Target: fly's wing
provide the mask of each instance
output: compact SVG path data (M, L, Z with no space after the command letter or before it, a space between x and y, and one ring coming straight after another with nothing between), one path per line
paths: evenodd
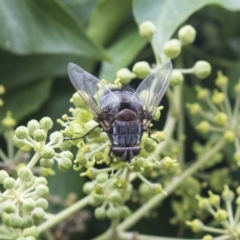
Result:
M155 113L157 108L167 89L171 79L172 75L172 69L173 69L171 61L166 61L145 78L136 90L133 96L134 99L138 96L143 106L143 114L142 119L143 129L147 130Z
M105 109L107 108L110 112L114 112L115 108L119 105L119 101L115 94L104 84L98 79L75 64L69 62L68 67L68 74L71 82L79 94L83 99L95 117L100 123L104 130L108 130L110 126L110 122L107 118L105 114L102 109L104 103L105 105ZM105 100L103 104L103 96L105 96L107 95L110 102L106 103Z

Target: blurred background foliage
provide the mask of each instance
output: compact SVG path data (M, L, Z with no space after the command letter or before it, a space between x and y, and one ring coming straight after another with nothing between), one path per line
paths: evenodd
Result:
M115 80L116 71L123 67L131 67L135 61L147 61L154 64L154 59L151 48L146 41L139 36L137 25L147 20L151 20L158 28L153 40L157 51L161 54L164 43L176 34L177 29L184 24L191 24L197 31L197 37L194 44L183 49L181 56L181 62L185 68L190 68L198 60L205 60L211 63L213 69L211 76L201 82L202 86L213 88L213 84L216 77L216 71L220 69L230 77L230 86L238 81L240 74L240 30L239 26L240 12L240 0L137 0L133 1L125 0L0 0L0 83L6 87L6 94L2 97L5 103L1 110L1 119L9 109L19 125L24 125L31 119L39 119L45 116L51 117L54 121L69 110L70 105L69 100L75 91L67 77L67 64L72 61L94 75L112 82ZM56 170L56 175L49 178L52 205L50 211L56 212L64 207L64 200L69 192L74 191L80 199L83 195L82 190L82 180L76 172L60 173ZM182 229L170 224L169 220L173 215L169 203L165 200L164 207L159 208L154 214L154 218L147 217L139 222L134 228L135 231L141 230L143 234L174 236ZM82 228L73 229L72 239L89 239L103 232L108 228L109 221L98 221L91 217L91 207L89 212L75 217L85 223ZM194 101L193 85L200 82L192 75L186 79L187 87L185 96L187 101ZM66 232L70 231L68 227L70 222L66 221L55 229L57 239L65 239ZM196 137L201 139L190 125L194 120L190 118L187 122L187 142L191 143ZM187 148L187 157L192 158L194 154ZM138 203L130 203L133 210L138 207ZM59 125L55 124L55 129L60 129ZM188 237L193 237L189 231Z

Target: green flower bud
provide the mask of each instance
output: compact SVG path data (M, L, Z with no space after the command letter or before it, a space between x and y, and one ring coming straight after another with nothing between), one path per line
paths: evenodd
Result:
M14 146L18 148L22 148L25 144L23 140L20 139L15 135L14 134L12 142Z
M0 85L0 95L3 95L5 92L5 87L2 85Z
M215 80L215 84L219 87L225 86L228 82L229 81L228 77L223 75L221 71L218 71L217 74L217 79Z
M129 69L125 68L121 68L123 69L118 70L116 74L116 77L119 78L120 78L120 79L123 84L127 84L130 83L131 80L136 77L134 73L132 73Z
M104 193L103 190L103 189L100 185L96 184L95 183L93 190L96 194L102 195Z
M139 62L135 63L132 69L132 71L136 76L137 77L141 79L145 78L146 76L150 74L151 70L150 65L149 66L148 62L144 61Z
M130 209L126 206L121 206L119 207L120 211L120 215L122 218L126 218L130 216L131 214L131 213Z
M13 214L8 214L5 212L3 212L2 215L2 223L8 227L9 227L9 221L12 217L13 216L15 215Z
M7 128L12 128L16 125L16 121L12 116L11 112L9 110L6 115L7 116L3 118L2 121L2 125ZM0 100L0 104L2 107L3 103L3 101L1 98Z
M236 200L236 204L239 205L240 205L240 196L238 196Z
M33 226L29 228L23 230L23 233L24 237L28 237L31 236L37 238L38 236L38 232L36 226Z
M106 211L103 207L99 207L95 209L94 214L97 219L101 220L106 218Z
M234 87L235 92L238 94L240 93L240 80Z
M42 197L47 195L49 192L49 190L47 186L42 184L41 184L37 186L36 189L36 194L38 197Z
M172 39L168 41L167 41L164 46L163 50L165 54L168 58L173 59L175 58L180 54L181 50L181 44L179 40L177 39Z
M154 185L153 194L156 195L162 193L165 195L168 195L163 191L162 186L161 184L156 184Z
M114 185L116 188L121 189L126 189L128 184L128 183L125 178L119 178L115 181Z
M202 222L198 219L196 219L192 221L186 221L186 225L188 225L191 229L193 232L200 232L202 230L203 226Z
M96 182L99 183L105 183L109 178L109 174L106 172L101 173L97 174L96 178Z
M216 104L221 104L225 99L225 94L216 90L214 90L212 97L212 101Z
M23 203L23 207L27 212L31 212L35 207L36 206L35 202L32 198L29 198L25 199Z
M31 217L32 217L34 221L39 221L43 219L45 215L45 213L43 209L38 207L34 209L31 213Z
M204 134L207 133L208 133L209 129L210 129L210 125L209 122L205 121L201 121L196 127L196 129L200 131L200 132Z
M60 170L64 172L68 171L70 170L72 166L72 162L71 159L65 157L58 160L58 166L59 170Z
M60 153L61 157L68 158L68 159L73 160L73 156L72 152L68 151L62 151L64 152Z
M16 182L14 178L10 177L8 177L3 180L3 184L4 188L9 190L14 188L15 186L15 182Z
M234 196L235 196L233 191L230 190L228 186L229 185L225 185L224 187L224 191L222 193L222 197L224 201L228 202L232 202L234 200Z
M96 127L98 125L99 125L95 120L91 120L87 122L84 126L84 132L86 133L90 131L94 128L96 129L93 130L90 134L89 133L87 137L90 139L93 139L99 137L102 131L101 128L95 128Z
M112 220L113 220L119 217L120 216L120 212L119 209L118 209L114 207L109 207L107 210L107 217Z
M61 140L63 139L63 134L60 132L56 131L51 134L50 135L49 140L50 138L50 141L56 144ZM67 140L66 142L68 142Z
M179 29L178 34L178 36L180 40L182 45L192 44L190 43L194 42L196 35L196 30L190 25L186 25Z
M80 97L80 96L77 92L75 93L74 93L72 97L72 101L75 107L84 108L86 108L86 104L84 100Z
M156 139L158 142L164 141L166 138L166 132L164 131L158 131L154 132L152 135L151 133L152 138Z
M197 61L194 66L193 68L194 72L194 73L199 79L203 79L210 75L211 71L211 66L208 62L204 61Z
M140 195L141 196L145 199L147 199L152 196L153 193L152 190L146 183L142 182L139 187L138 190L138 191Z
M221 222L227 220L228 216L227 211L222 209L218 209L216 213L215 214L214 218L218 221Z
M213 237L210 235L206 235L201 239L204 240L213 240Z
M119 204L122 200L122 195L119 191L115 190L114 190L112 191L111 191L109 195L109 199L112 203L117 204Z
M42 158L41 160L40 158L40 163L41 167L46 168L52 168L54 165L54 159L46 159Z
M35 203L36 203L36 207L39 207L43 209L44 210L46 210L48 207L48 201L46 199L42 198L38 198Z
M197 197L198 203L198 207L201 209L208 210L210 205L209 204L209 200L206 198Z
M166 157L161 161L163 161L163 165L166 170L170 170L174 167L178 165L177 162L177 160L175 159L171 159L170 157Z
M33 177L33 173L32 172L29 168L25 167L21 168L18 172L18 175L20 179L24 182L30 181Z
M41 128L46 131L50 130L53 126L53 120L52 122L51 118L47 117L45 117L41 119L39 123Z
M131 198L133 191L133 187L131 183L128 183L127 188L126 188L123 200L126 202L127 201Z
M220 196L212 193L213 192L209 191L209 203L214 207L218 207L220 203Z
M237 151L234 155L234 161L238 164L236 165L240 166L240 153L238 152Z
M178 85L182 84L184 79L182 73L178 70L173 70L172 77L170 84L173 88L174 87Z
M191 103L187 103L186 106L188 109L191 115L195 115L198 114L201 109L201 108L200 104L196 103L190 104Z
M32 137L34 131L40 128L39 122L37 120L33 119L34 120L30 120L27 125L28 131L29 129L29 133Z
M157 145L156 141L152 140L154 139L148 138L144 141L144 149L149 153L151 153L155 151Z
M76 156L76 160L75 161L82 165L85 165L87 163L87 159L84 153L80 151L79 150Z
M59 146L60 150L65 151L69 150L71 147L72 146L71 141L65 140L67 141L61 141L63 142L59 143Z
M18 127L15 131L15 135L20 139L26 139L26 137L27 137L29 133L28 129L24 126L22 126Z
M7 202L4 204L3 211L9 214L14 213L16 209L16 205L12 202Z
M228 130L226 131L225 131L223 135L223 139L228 143L230 143L234 141L235 137L235 135L233 131L229 130Z
M216 124L220 125L224 125L228 120L228 116L224 113L222 112L220 112L216 114L214 119L216 123Z
M47 185L48 183L46 178L43 177L39 177L35 179L34 182L35 185L41 185L39 184Z
M45 131L41 129L38 129L33 132L33 137L35 141L40 142L44 142L45 141L47 136Z
M3 184L4 179L8 178L9 177L8 173L4 170L0 170L0 184Z
M163 106L159 106L154 114L153 119L153 120L158 121L159 120L161 115L161 111L163 108Z
M95 183L93 182L86 182L83 186L83 191L85 194L89 194L92 193L93 189L94 189Z
M105 196L104 195L100 195L95 193L93 195L92 193L93 202L95 206L98 205L102 204L105 199Z
M92 113L88 110L81 108L79 108L78 111L77 117L77 121L82 124L85 124L89 121L93 119L93 117ZM78 127L76 126L75 126L76 128Z
M198 86L196 87L197 93L197 98L199 99L203 99L208 97L209 96L209 92L208 89L202 88Z
M9 219L9 223L10 227L15 228L21 228L23 223L23 219L18 215L14 215Z
M154 32L155 34L156 29L155 25L150 21L146 21L142 23L139 26L139 32L140 36L145 38L150 41L152 39Z
M27 228L32 227L34 223L32 217L28 216L29 215L24 215L23 217L23 221L22 228Z
M42 158L49 159L53 158L55 155L55 151L53 147L49 146L44 146L41 151L41 154Z

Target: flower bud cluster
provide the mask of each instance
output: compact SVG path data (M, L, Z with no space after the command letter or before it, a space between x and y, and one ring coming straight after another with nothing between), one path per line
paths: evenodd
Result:
M200 86L196 87L197 94L197 98L202 101L202 105L199 103L187 103L186 107L187 107L191 115L197 115L201 117L203 121L200 121L196 127L197 130L203 134L216 134L222 138L226 143L234 143L236 150L234 157L234 159L239 167L240 165L240 151L239 147L240 141L240 131L239 124L240 110L239 106L240 96L238 90L238 84L235 85L236 97L235 105L231 107L230 100L228 94L228 78L219 71L216 78L215 84L218 89L215 89L212 93L207 89L199 87Z
M239 215L240 207L240 187L236 188L237 198L234 192L226 185L225 185L221 195L215 194L210 191L208 192L209 196L207 198L203 197L197 196L198 206L201 210L209 213L214 219L216 223L218 223L219 227L215 225L214 229L213 227L206 226L198 219L191 221L187 221L186 223L194 232L201 231L206 231L212 234L218 234L220 238L223 234L225 237L225 239L234 239L235 236L240 236L239 233L238 226L240 222L240 213ZM211 235L207 235L202 239L212 239ZM225 204L223 205L221 204L221 200ZM236 204L236 207L231 205ZM235 209L235 214L233 213Z
M47 186L47 180L42 177L38 177L34 176L29 168L25 167L19 170L17 174L18 178L17 180L9 176L7 172L3 170L0 171L0 182L5 190L0 196L0 207L3 211L2 218L3 223L7 226L12 228L21 229L27 229L31 227L35 224L43 219L45 215L45 211L48 207L48 202L44 197L48 194L49 190Z
M52 128L53 124L52 120L48 117L43 117L40 121L32 120L28 122L27 127L23 126L16 128L15 133L13 137L13 145L21 149L27 146L31 147L34 151L40 155L40 164L42 168L52 168L56 160L58 167L61 171L66 171L71 169L72 165L73 155L69 150L71 146L71 141L63 141L64 139L63 134L59 132L53 132L50 136L50 141L46 144L48 131ZM62 151L59 153L55 152L57 147Z

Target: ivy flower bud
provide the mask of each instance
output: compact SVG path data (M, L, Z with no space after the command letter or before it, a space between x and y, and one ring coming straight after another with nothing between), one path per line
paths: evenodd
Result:
M45 215L45 213L43 209L38 207L34 209L31 213L31 217L32 217L34 221L39 221L43 219Z
M149 153L151 153L155 151L157 144L153 139L149 138L147 138L144 142L144 149Z
M41 119L39 123L41 128L46 131L50 130L53 126L53 120L52 122L51 118L47 117L45 117Z
M106 218L106 211L103 207L99 207L95 209L94 214L97 219L101 220Z
M183 78L184 80L182 73L178 70L173 70L172 77L170 84L173 88L174 87L183 83Z
M155 133L151 134L152 138L156 139L158 142L164 141L166 138L166 131L156 131L158 132L153 132Z
M14 134L12 142L14 146L18 148L22 148L25 144L23 140L20 139L15 135Z
M16 182L14 178L10 177L8 177L3 180L3 184L4 188L9 190L14 188L15 186L15 182Z
M144 61L139 62L135 63L132 69L132 71L138 78L142 79L146 77L146 76L150 74L151 70L150 65L149 66L148 62Z
M26 139L26 137L27 137L29 133L28 129L24 126L22 126L18 127L15 131L15 135L20 139Z
M73 155L72 152L68 151L62 151L64 152L60 153L61 157L69 158L71 161L73 159Z
M199 196L196 197L198 201L198 207L201 209L208 210L209 208L209 200L207 198L203 198Z
M216 90L214 90L212 97L212 101L216 104L221 104L225 99L225 94Z
M235 137L235 136L234 132L230 130L226 130L223 135L223 139L228 143L230 143L234 141Z
M41 129L38 129L33 132L33 137L35 141L40 142L44 142L45 141L47 136L45 131Z
M34 184L37 186L41 184L46 185L49 183L47 182L46 178L42 177L39 177L34 180Z
M155 184L154 186L153 193L154 195L161 194L161 193L165 195L167 195L167 193L163 191L162 185L160 184Z
M41 151L41 156L46 159L50 159L54 157L55 156L55 152L53 147L49 146L44 146Z
M93 192L92 197L93 202L92 202L94 207L95 206L102 204L105 199L105 196L103 195L101 195L94 193Z
M216 124L220 125L224 125L228 120L228 116L224 113L222 112L217 113L214 118L214 119L216 123Z
M215 80L215 84L219 87L225 86L228 82L229 81L228 77L223 75L221 71L217 71L217 79Z
M227 211L222 209L218 209L216 213L215 214L214 218L218 221L221 222L227 220L228 216Z
M6 115L7 116L3 118L2 121L2 125L7 128L12 128L16 125L16 121L12 116L11 112L9 110ZM3 104L3 102L0 98L0 106L4 105Z
M191 229L193 232L199 232L201 231L203 227L203 223L198 219L194 219L193 221L186 221L186 225L188 225Z
M59 158L58 165L59 170L63 171L64 172L65 172L71 169L72 165L72 163L71 159L65 157L60 159Z
M206 235L201 239L204 240L213 240L213 237L210 235Z
M234 198L234 192L230 190L228 186L226 185L225 184L224 189L222 193L222 197L224 201L228 202L232 202Z
M187 103L186 106L188 109L191 115L196 115L201 109L201 108L200 104L196 103L190 104L191 103Z
M50 135L49 139L54 143L58 143L59 141L63 139L63 134L60 132L56 131L51 134ZM66 142L68 142L67 140Z
M194 72L194 73L199 79L203 79L210 75L211 71L211 66L208 62L204 61L197 61L194 66L193 68Z
M130 216L131 214L131 213L130 209L126 206L120 206L119 208L121 217L124 218L126 218Z
M38 233L36 226L33 226L29 228L23 230L23 236L27 237L31 236L37 238L39 234Z
M116 74L116 77L119 78L120 78L120 79L123 84L127 84L130 83L131 80L136 77L134 73L132 73L129 69L125 68L121 68L123 69L118 70Z
M36 206L35 202L32 198L29 198L25 199L23 203L23 207L27 212L31 212L35 207Z
M5 87L2 85L0 85L0 95L3 95L5 92Z
M240 166L240 153L238 152L237 151L234 155L234 161L238 164L236 165ZM240 190L240 189L239 188L239 190Z
M197 93L197 97L198 99L202 99L206 98L209 94L209 93L208 89L202 88L198 86L196 87Z
M122 200L122 195L119 191L115 190L114 190L110 192L109 197L109 201L110 201L115 204L119 204Z
M177 162L177 160L175 159L171 159L170 157L166 157L161 161L163 161L163 165L165 169L170 170L177 165L178 165Z
M119 178L115 181L114 185L116 188L121 189L126 189L128 184L128 183L125 178Z
M96 194L103 195L104 194L103 189L100 185L96 184L95 183L93 190Z
M119 217L120 216L120 212L118 208L112 207L110 207L108 208L106 213L108 218L112 220L113 220Z
M63 141L59 143L59 146L60 150L65 151L69 150L71 147L72 146L71 141Z
M154 32L155 34L156 29L155 25L150 21L146 21L142 23L139 26L139 32L140 36L145 38L150 41L152 39Z
M181 44L179 40L177 39L172 39L168 41L167 41L164 46L163 50L165 54L168 58L173 59L175 58L180 54L181 50Z
M212 193L213 192L209 191L209 203L214 207L218 207L220 203L220 196Z
M23 219L18 215L14 215L9 219L9 223L10 227L15 228L21 228L21 227L23 223Z
M28 131L29 129L29 133L32 137L33 132L38 129L40 128L39 122L37 120L33 119L34 120L30 120L27 125Z
M239 94L240 92L240 80L234 87L235 92Z
M180 40L182 45L192 44L190 43L194 42L196 35L196 30L190 25L186 25L179 29L178 34L178 36Z
M23 168L22 168L18 171L18 175L20 179L24 182L30 181L31 180L33 176L32 172L29 168L25 167Z
M77 92L73 94L71 102L73 102L74 106L77 107L82 108L86 108L86 104L82 98L78 93L79 92Z
M96 129L93 130L90 134L89 133L87 137L90 139L92 139L98 137L100 136L98 135L100 135L102 131L101 132L101 128L95 128L97 126L98 125L99 125L95 120L91 120L87 122L84 126L84 132L86 133L90 131L94 128Z
M43 208L41 209L46 210L48 207L48 201L46 199L42 198L38 198L35 203L36 203L36 207Z
M24 215L23 217L23 221L22 228L27 228L32 227L34 223L32 217L27 215ZM26 240L25 237L24 240Z
M139 187L138 190L139 193L141 197L144 197L142 198L147 199L152 196L152 190L146 183L142 182Z
M52 168L54 165L54 159L47 159L41 158L40 161L40 166L44 168Z
M94 182L86 182L83 186L83 191L85 194L89 194L93 192L95 184Z
M38 197L42 197L46 196L49 192L49 188L45 185L41 184L37 186L36 189L36 194Z
M96 178L96 182L98 183L102 183L106 182L109 178L109 174L106 172L101 173L97 174Z
M7 202L4 204L3 211L9 214L14 213L16 209L16 205L12 202Z
M200 131L200 132L204 134L208 133L209 129L210 129L210 125L209 122L205 121L201 121L196 127L196 129Z
M10 176L8 174L5 170L0 170L0 184L3 184L3 181Z

